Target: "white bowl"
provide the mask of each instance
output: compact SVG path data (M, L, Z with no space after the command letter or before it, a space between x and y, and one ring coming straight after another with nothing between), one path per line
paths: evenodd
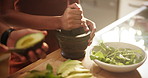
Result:
M137 50L141 50L143 53L144 59L140 62L135 64L129 65L117 65L106 63L96 59L94 61L97 65L104 69L108 71L115 72L127 72L132 71L136 69L144 63L147 57L146 53L144 52L145 51L140 48L134 45L128 43L116 42L108 42L103 44L106 44L104 45L110 46L116 48L128 48ZM92 51L94 49L93 47Z

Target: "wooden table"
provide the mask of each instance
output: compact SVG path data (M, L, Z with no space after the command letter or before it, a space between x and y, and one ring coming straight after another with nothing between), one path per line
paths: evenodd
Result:
M148 60L146 60L146 62L140 67L136 70L130 72L124 73L117 73L109 72L105 70L102 69L98 66L91 60L90 59L88 54L90 51L91 47L88 47L86 50L86 56L81 60L83 64L86 68L90 69L90 70L96 78L148 78L148 71L147 73L148 67ZM35 69L40 70L44 70L46 66L48 63L52 65L55 73L56 69L57 71L58 66L66 60L68 59L63 58L60 53L61 53L61 50L59 49L55 51L48 55L47 56L45 59L41 59L31 64L17 72L10 76L8 77L11 78L23 78L26 73L24 72Z

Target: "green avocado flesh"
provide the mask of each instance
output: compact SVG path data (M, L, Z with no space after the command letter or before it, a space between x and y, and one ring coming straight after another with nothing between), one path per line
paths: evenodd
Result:
M57 74L63 78L94 78L92 74L91 74L89 69L87 69L83 66L81 61L75 60L68 60L66 61L61 65L60 66L58 69Z
M26 35L19 39L16 43L15 48L20 49L26 49L32 47L43 40L45 37L46 36L42 33L34 33Z

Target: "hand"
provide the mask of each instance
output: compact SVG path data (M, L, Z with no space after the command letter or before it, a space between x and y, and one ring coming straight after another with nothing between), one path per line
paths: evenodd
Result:
M69 5L62 16L62 22L63 26L62 24L61 29L65 30L69 30L77 28L82 27L81 23L82 25L82 19L83 17L81 7L80 8L79 4L75 3L70 5Z
M7 41L7 45L8 47L12 47L13 48L14 47L17 40L22 37L28 34L34 33L41 32L46 35L47 35L47 32L46 31L42 31L30 29L19 29L21 30L14 31L11 33Z
M61 29L68 30L75 29L76 28L83 27L86 32L89 31L91 31L90 38L88 41L89 42L88 46L89 45L91 44L93 39L95 35L96 27L95 23L90 20L86 19L83 14L82 8L79 4L75 3L73 4L68 6L68 7L65 11L62 17L62 22L63 24Z
M11 74L21 69L27 65L29 65L31 63L36 61L40 58L45 58L46 57L46 53L44 52L47 52L48 48L48 45L45 43L44 42L41 48L43 49L36 49L35 53L36 51L36 55L33 51L30 50L28 53L28 58L27 58L24 56L18 54L14 52L12 54L9 62L10 68L9 66L10 71L9 69L9 74Z
M4 46L6 45L0 44L0 52L6 52L8 49L8 47Z
M93 39L95 35L96 30L96 26L94 22L90 20L85 18L85 21L83 21L83 27L85 31L91 31L90 37L88 41L88 45L91 45Z
M23 29L21 30L13 31L10 35L7 42L8 47L10 47L14 48L16 41L21 37L28 34L32 33L43 32L46 36L47 34L47 32L45 31L41 31L30 29ZM29 60L31 62L33 62L39 59L40 58L45 58L47 50L48 50L48 45L45 43L43 43L41 48L36 49L35 52L31 51L32 50L28 51L28 58L25 59ZM14 52L13 55L16 55ZM24 56L21 57L23 57L26 58ZM35 55L36 54L38 55Z
M29 52L28 50L28 58L27 58L24 56L18 54L14 52L13 51L10 63L10 66L15 66L21 64L27 63L29 59L29 62L34 62L38 60L40 58L45 58L46 57L46 53L48 49L48 45L45 43L44 42L41 48L43 49L38 49L40 48L36 49L35 53L36 52L35 54L34 52L30 50Z

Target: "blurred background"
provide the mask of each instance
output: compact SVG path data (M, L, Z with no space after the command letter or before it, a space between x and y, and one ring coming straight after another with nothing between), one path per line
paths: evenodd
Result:
M86 17L90 19L95 22L97 26L97 30L99 30L115 21L116 20L122 17L135 10L139 8L143 3L147 1L148 0L79 0L81 1L82 9L83 7L85 17Z

